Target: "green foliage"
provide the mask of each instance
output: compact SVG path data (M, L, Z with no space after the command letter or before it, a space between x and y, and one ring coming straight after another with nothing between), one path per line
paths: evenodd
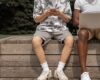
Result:
M36 26L35 22L34 22L32 17L34 0L0 0L0 33L13 34L19 34L23 33L21 34L29 33L33 33L33 32L35 28L35 24ZM34 28L33 26L34 24Z
M32 34L35 30L37 24L35 23L32 17L34 2L34 0L0 0L0 35L1 33L4 34ZM72 28L74 27L70 27L70 31L73 32L73 30L76 30ZM73 25L69 23L69 26L71 26ZM72 4L72 1L71 2Z

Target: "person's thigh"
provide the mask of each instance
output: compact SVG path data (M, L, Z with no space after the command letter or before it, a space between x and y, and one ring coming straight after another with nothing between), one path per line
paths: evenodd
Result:
M42 31L38 30L34 33L33 38L36 37L40 37L43 41L42 45L44 45L48 43L51 39L52 36L50 35L52 34L46 31Z
M63 43L66 38L69 37L73 37L69 30L63 30L65 31L58 32L55 34L55 38L60 42Z
M89 40L93 38L95 33L94 30L90 29L88 30L89 34Z
M95 37L100 40L100 29L96 29L95 32Z

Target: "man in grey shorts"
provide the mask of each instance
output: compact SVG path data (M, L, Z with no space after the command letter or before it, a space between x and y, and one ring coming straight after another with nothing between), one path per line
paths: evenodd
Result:
M32 42L34 50L39 60L43 70L41 74L37 79L38 80L46 80L46 79L51 77L51 71L48 66L48 64L46 60L44 51L42 45L43 44L47 43L52 37L53 37L59 41L60 42L64 42L64 47L61 54L61 58L58 65L57 69L55 70L54 77L58 78L60 80L68 80L67 76L64 74L63 69L70 55L72 49L73 43L73 38L72 34L71 34L66 26L66 22L67 24L71 18L71 16L72 12L71 14L70 2L66 0L34 0L34 9L33 16L34 20L38 23L40 23L37 27L35 34L34 34Z

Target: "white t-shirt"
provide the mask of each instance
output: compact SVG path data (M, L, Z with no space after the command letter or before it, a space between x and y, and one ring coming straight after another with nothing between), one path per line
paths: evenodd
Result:
M82 12L100 12L100 0L91 0L94 2L89 3L88 1L90 0L76 0L75 3L74 8L80 10Z

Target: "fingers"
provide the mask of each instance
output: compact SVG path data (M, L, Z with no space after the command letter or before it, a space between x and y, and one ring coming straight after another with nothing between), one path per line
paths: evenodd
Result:
M51 12L56 12L58 10L54 9L50 9Z
M49 16L59 16L60 15L60 11L59 11L55 9L48 9L47 14L49 14Z

